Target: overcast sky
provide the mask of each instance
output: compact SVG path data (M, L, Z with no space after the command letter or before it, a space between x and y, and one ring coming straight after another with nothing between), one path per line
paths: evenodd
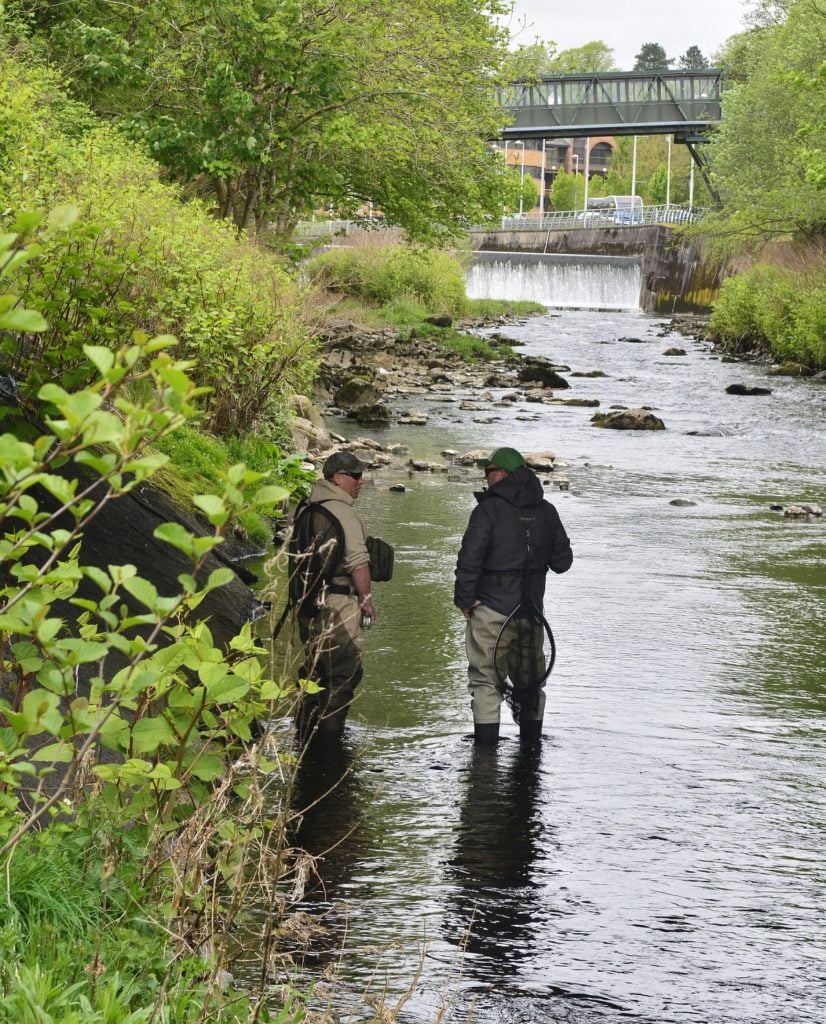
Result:
M631 70L642 43L655 42L663 46L668 57L678 57L692 45L697 45L708 58L731 35L743 29L742 21L747 5L741 0L634 0L516 0L511 30L519 43L531 43L537 35L544 41L553 40L560 50L579 46L598 38L614 49L616 64L623 70Z

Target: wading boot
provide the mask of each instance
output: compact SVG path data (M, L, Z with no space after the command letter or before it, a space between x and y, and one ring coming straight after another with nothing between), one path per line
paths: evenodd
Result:
M474 723L474 742L479 745L494 745L498 742L499 736L499 723Z
M542 719L537 720L531 720L520 722L520 739L523 743L528 744L539 743L542 738Z

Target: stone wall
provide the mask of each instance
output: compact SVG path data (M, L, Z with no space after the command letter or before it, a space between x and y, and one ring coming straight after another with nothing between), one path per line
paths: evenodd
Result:
M562 229L543 231L475 231L470 234L476 250L489 251L537 252L575 255L642 256L642 282L639 305L647 312L661 314L684 313L707 313L716 299L727 268L707 255L700 241L684 239L679 231L667 226L653 225L641 227L608 227L581 229Z

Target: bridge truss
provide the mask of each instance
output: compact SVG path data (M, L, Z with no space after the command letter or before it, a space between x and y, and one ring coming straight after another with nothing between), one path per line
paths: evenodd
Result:
M501 132L502 139L591 137L601 135L673 135L675 142L686 145L712 195L717 196L709 178L707 157L701 147L708 142L708 132L721 121L722 70L704 69L700 71L622 72L601 74L546 76L536 80L513 83L498 90L499 103L511 115L511 122Z

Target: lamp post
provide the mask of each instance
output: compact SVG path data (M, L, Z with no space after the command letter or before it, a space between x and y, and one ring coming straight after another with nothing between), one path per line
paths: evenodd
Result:
M544 217L545 199L546 171L546 140L543 138L542 145L541 176L540 177L540 226Z
M693 211L694 193L694 161L692 157L690 164L689 189L689 211Z
M672 138L669 134L667 137L667 173L666 196L666 208L670 206L671 170L671 148Z
M514 144L521 147L521 162L520 185L519 217L522 218L523 212L523 192L525 163L525 144L523 140L517 140Z

